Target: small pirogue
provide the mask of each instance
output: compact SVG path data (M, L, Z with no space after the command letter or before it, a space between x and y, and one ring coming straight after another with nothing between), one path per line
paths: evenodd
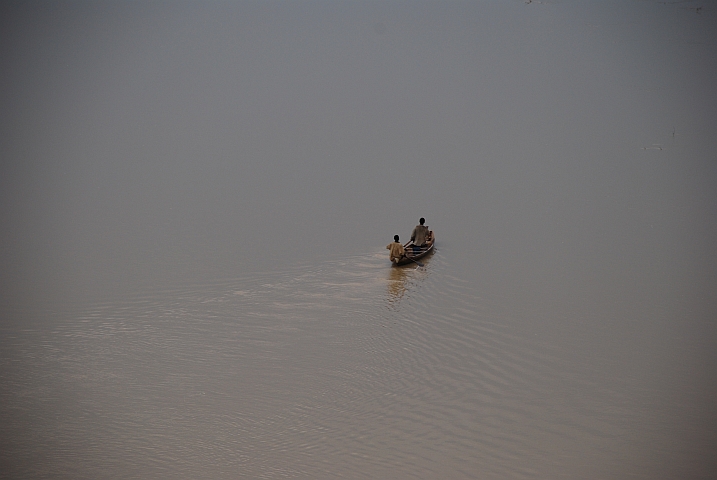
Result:
M402 259L395 263L392 264L395 266L401 266L409 264L414 264L416 259L418 260L426 256L432 252L434 247L435 240L435 236L433 231L429 231L426 244L416 253L414 255L412 246L410 241L403 246L406 247L406 255Z

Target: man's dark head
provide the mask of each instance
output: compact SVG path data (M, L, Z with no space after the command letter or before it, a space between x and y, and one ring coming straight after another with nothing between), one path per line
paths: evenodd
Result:
M394 240L395 242L399 242L399 235L394 235Z
M420 225L424 225L425 221L425 218L420 218L419 223L420 221Z

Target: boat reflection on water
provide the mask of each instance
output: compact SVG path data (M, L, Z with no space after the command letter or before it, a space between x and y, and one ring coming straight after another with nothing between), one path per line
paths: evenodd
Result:
M388 268L388 301L390 306L396 306L407 291L407 284L409 273L415 269L398 267Z
M387 268L388 272L388 288L387 286L388 295L387 300L390 307L397 307L402 298L420 282L425 279L430 272L429 264L434 252L421 259L421 263L425 266L421 267L414 263L402 266L396 266L392 265Z

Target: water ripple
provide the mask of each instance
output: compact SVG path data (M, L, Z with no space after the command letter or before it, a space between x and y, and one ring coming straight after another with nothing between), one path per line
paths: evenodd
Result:
M625 442L622 421L632 413L620 400L620 388L605 388L585 373L585 365L571 365L560 342L531 336L501 298L493 298L452 274L452 268L439 250L422 268L389 268L382 252L177 290L152 292L118 303L107 303L56 319L51 329L20 332L4 344L2 354L2 432L15 438L2 457L18 476L66 475L75 478L237 478L536 478L553 470L543 459L561 455L575 463L574 472L586 472ZM582 451L595 452L594 458L579 458ZM42 463L29 460L42 453Z

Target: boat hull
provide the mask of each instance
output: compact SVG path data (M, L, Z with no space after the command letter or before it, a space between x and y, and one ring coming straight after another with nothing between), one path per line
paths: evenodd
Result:
M402 266L410 264L415 264L414 260L419 260L424 257L432 253L434 248L435 242L435 235L431 235L431 240L422 248L420 252L414 255L408 255L408 252L412 250L410 245L406 247L407 256L396 262L393 263L394 266Z

